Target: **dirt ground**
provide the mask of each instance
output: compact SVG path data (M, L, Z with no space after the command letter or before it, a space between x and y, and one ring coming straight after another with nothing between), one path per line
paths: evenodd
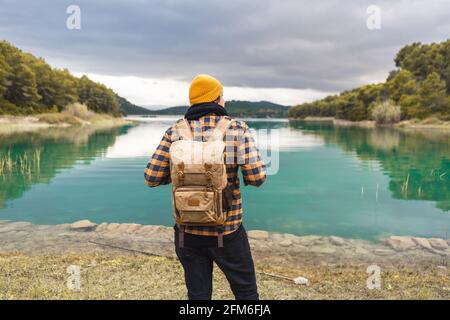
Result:
M186 299L183 271L178 261L172 258L154 257L137 254L104 253L48 255L29 255L18 253L0 254L0 299ZM325 266L303 265L295 267L272 266L256 262L258 288L262 299L450 299L450 272L448 268L434 267L413 268L405 266L381 268L381 289L367 289L367 280L370 275L367 271L367 265L331 265ZM228 283L220 270L215 266L213 299L233 299ZM80 270L80 291L70 289L67 284L71 276L66 269L71 266L78 266ZM263 273L275 274L293 278L301 276L309 280L309 285L298 285L288 280L280 279Z
M187 299L183 271L174 253L173 232L172 227L113 223L96 225L88 221L59 225L34 225L28 222L0 221L0 299ZM346 239L333 236L299 236L254 230L248 232L249 239L256 268L259 291L262 299L450 299L450 277L449 256L450 252L448 240L433 238L392 237L376 243L358 239ZM234 299L229 286L221 271L216 266L214 280L214 299ZM70 266L74 271L79 267L80 291L72 290L66 283L75 277L66 271ZM373 280L375 275L367 270L374 266L380 270L380 288L368 289L367 280ZM298 277L308 278L308 285L297 285L291 280Z

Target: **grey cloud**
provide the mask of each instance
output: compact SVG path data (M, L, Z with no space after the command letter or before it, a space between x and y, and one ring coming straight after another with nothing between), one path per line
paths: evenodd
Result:
M197 73L207 72L216 75L228 86L277 87L339 91L362 84L362 79L373 78L394 68L393 57L401 46L416 41L428 42L445 40L450 33L450 2L443 0L421 1L397 1L381 0L355 1L331 0L325 1L262 0L198 1L186 0L148 1L142 0L120 1L116 0L42 1L0 0L0 36L16 45L77 72L88 72L115 75L131 75L189 80ZM82 26L81 31L70 31L65 28L66 9L71 3L81 6ZM382 8L382 30L371 31L366 28L366 8L373 3Z

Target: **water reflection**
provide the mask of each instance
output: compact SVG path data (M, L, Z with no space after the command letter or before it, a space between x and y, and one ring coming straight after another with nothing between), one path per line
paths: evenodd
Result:
M1 183L0 194L0 208L4 207L7 200L20 198L25 190L29 190L34 183L49 183L54 176L63 169L70 168L79 161L88 164L96 157L104 153L108 146L113 145L117 135L126 133L129 127L102 129L90 127L73 127L69 128L55 128L37 131L37 132L0 135L0 179Z
M401 199L425 200L436 201L437 207L445 211L450 211L450 132L431 130L402 130L391 128L378 128L374 129L354 127L335 127L329 123L319 123L299 121L290 121L289 127L320 137L328 144L335 144L347 152L354 152L362 162L378 161L383 172L390 177L389 188L394 198Z
M150 157L159 144L163 135L171 123L163 121L159 122L141 122L140 125L129 129L126 135L119 136L114 144L110 147L108 149L106 153L106 157L111 158L129 158L146 156L144 157Z
M166 130L180 117L174 116L172 117L143 118L135 117L129 117L129 119L136 120L140 122L139 126L130 129L126 135L118 137L114 145L107 149L106 157L113 158L149 157L153 154ZM292 128L288 126L288 121L284 119L263 120L259 119L245 119L251 130L258 146L260 150L277 149L273 151L299 151L321 146L323 145L323 140L319 137L309 134L305 134L301 131Z
M372 129L349 127L334 127L330 124L246 119L250 128L259 132L256 136L260 143L270 131L278 132L280 152L279 173L268 178L268 183L261 188L242 188L245 198L246 225L250 229L261 229L298 234L318 234L373 239L381 235L400 234L441 237L448 228L448 216L441 211L449 211L450 135L436 131L403 131L386 128ZM48 224L70 222L81 219L89 219L96 222L127 222L172 225L170 186L148 190L143 183L143 169L165 131L178 117L144 119L138 126L99 130L88 128L52 129L33 133L0 136L0 218Z

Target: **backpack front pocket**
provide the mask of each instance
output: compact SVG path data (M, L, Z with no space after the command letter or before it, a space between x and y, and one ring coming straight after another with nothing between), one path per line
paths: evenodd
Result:
M175 207L180 217L181 223L202 225L207 224L213 224L217 221L217 217L215 208L216 204L216 193L205 188L185 187L183 188L178 188L174 193Z

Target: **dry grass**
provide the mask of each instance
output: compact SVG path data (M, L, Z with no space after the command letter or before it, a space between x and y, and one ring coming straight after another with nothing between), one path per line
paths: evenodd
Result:
M0 116L0 134L5 135L13 134L21 132L31 132L51 128L65 128L71 126L91 126L99 128L109 128L126 125L133 125L135 122L106 114L98 114L89 110L84 106L79 104L75 104L70 106L62 112L58 113L49 113L30 116Z
M74 117L88 121L93 118L97 115L96 113L88 109L86 105L78 103L72 103L74 104L69 104L64 110L61 114L70 115Z
M372 117L376 122L378 124L391 124L399 122L401 118L401 108L390 101L386 101L376 104L372 110Z
M88 109L86 105L78 103L74 103L65 107L63 111L59 113L50 113L38 115L39 122L47 123L52 124L67 124L71 125L94 124L103 121L111 121L115 119L113 116L106 114L98 114Z
M43 256L39 255L30 256L18 254L0 254L0 299L186 299L186 293L182 269L178 261L165 258L130 255L83 254ZM293 277L300 275L309 278L311 285L301 286L282 280L258 273L258 284L261 298L266 299L450 299L449 271L438 269L415 270L404 267L382 271L382 290L370 290L366 288L366 266L304 266L288 270L282 267L257 265L257 269ZM214 299L234 299L224 275L216 268L214 280ZM81 269L81 292L75 292L68 289L66 285L68 276L66 270L69 265L78 265Z
M39 121L39 122L53 125L58 124L80 125L84 122L73 116L61 113L50 113L48 114L42 114L37 116Z
M444 121L436 117L430 117L422 120L416 119L406 120L399 122L399 123L395 125L402 128L412 128L437 129L444 129L446 130L450 129L450 121Z

